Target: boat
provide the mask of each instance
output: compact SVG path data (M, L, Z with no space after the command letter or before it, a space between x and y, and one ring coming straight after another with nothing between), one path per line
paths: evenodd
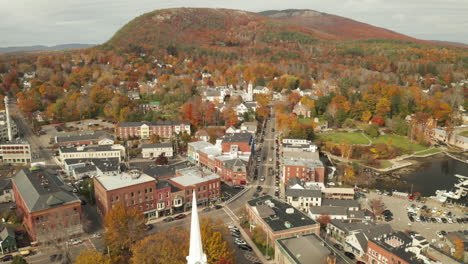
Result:
M435 199L436 199L441 202L446 202L448 198L452 199L453 200L459 200L465 197L468 193L468 177L463 175L455 174L454 176L458 178L459 182L455 184L454 185L454 191L440 190L438 190L434 193L436 193Z

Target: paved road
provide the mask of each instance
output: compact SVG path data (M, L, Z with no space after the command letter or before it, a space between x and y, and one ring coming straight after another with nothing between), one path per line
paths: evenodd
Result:
M30 144L33 157L32 158L33 162L44 161L48 164L56 164L52 159L52 152L48 149L42 143L34 133L29 125L27 120L22 113L17 107L17 104L10 101L9 106L11 116L15 119L18 129L19 133L23 135L23 138L27 140Z

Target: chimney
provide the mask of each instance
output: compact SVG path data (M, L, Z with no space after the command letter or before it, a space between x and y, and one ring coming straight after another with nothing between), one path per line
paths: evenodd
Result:
M8 96L5 96L4 99L6 115L7 128L8 136L8 140L11 141L12 141L13 137L12 134L11 123L8 106Z

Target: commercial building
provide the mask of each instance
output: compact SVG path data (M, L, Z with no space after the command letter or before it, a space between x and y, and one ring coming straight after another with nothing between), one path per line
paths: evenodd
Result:
M296 177L306 182L314 182L325 183L325 167L320 160L304 159L285 159L283 162L283 182L286 183L292 178Z
M0 110L0 141L5 142L3 141L8 141L13 140L9 138L9 129L11 129L11 135L13 139L17 134L18 136L18 130L15 122L8 116L9 114L7 109L5 110Z
M158 143L154 144L143 144L142 147L142 157L145 158L156 158L163 154L164 156L169 158L174 156L173 155L173 147L171 143Z
M43 241L54 240L63 237L79 234L83 232L81 220L81 202L79 198L73 194L71 188L63 183L53 172L43 168L33 167L32 168L20 170L13 179L13 187L17 209L18 213L22 219L23 225L33 241Z
M220 197L221 191L221 187L220 176L216 174L210 172L206 172L198 168L194 167L189 167L191 168L181 169L176 171L176 177L172 178L168 180L171 184L180 189L184 192L184 201L186 206L190 206L191 202L191 195L194 190L197 196L197 202L200 204L209 205Z
M316 234L309 234L307 235L301 235L287 238L279 239L275 242L275 264L332 264L337 263L337 257L330 248L326 247L321 239Z
M323 188L322 190L323 198L330 199L340 199L353 200L355 196L355 192L353 188Z
M80 133L78 134L74 133L64 136L58 136L54 137L54 141L57 146L69 146L92 145L110 145L114 144L113 136L105 132L98 131L98 132L91 131L90 133Z
M273 245L277 239L283 238L294 237L299 235L314 234L319 235L320 224L311 219L299 210L292 207L288 204L269 195L265 195L251 200L246 204L246 208L249 221L251 227L259 227L267 234L269 245Z
M59 156L62 163L68 159L93 159L114 158L118 158L120 163L121 158L125 156L125 148L121 145L95 145L91 146L81 146L77 147L63 146L59 148Z
M322 199L322 194L320 190L314 189L301 189L287 188L285 192L286 200L289 204L298 209L304 212L307 212L308 208L312 206L320 206Z
M424 240L417 239L416 236L412 237L401 232L396 232L377 239L371 239L368 241L367 258L368 263L379 264L397 263L404 264L423 264L438 263L425 256L430 244Z
M188 121L166 121L162 122L123 122L119 123L116 129L116 136L122 139L135 138L146 139L153 135L157 135L164 138L171 138L174 134L191 133L190 124Z
M87 177L112 176L117 176L120 172L120 163L118 158L97 158L93 159L67 159L63 162L64 166L64 170L67 175L72 177L76 179L82 179L83 177Z
M23 164L30 163L32 159L30 145L26 141L20 140L14 140L12 141L8 141L0 144L0 161L11 164Z
M121 203L127 208L135 208L144 214L146 218L153 218L157 216L157 203L159 202L156 189L156 180L138 170L130 170L130 171L122 173L116 176L103 176L94 178L94 182L95 196L98 213L103 216L109 212L116 204Z

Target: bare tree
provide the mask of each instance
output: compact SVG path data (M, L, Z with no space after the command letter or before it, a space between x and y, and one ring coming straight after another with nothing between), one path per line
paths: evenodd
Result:
M373 199L368 202L368 204L372 211L375 216L381 216L383 212L386 208L385 204L382 202L381 198L377 198L379 199Z

